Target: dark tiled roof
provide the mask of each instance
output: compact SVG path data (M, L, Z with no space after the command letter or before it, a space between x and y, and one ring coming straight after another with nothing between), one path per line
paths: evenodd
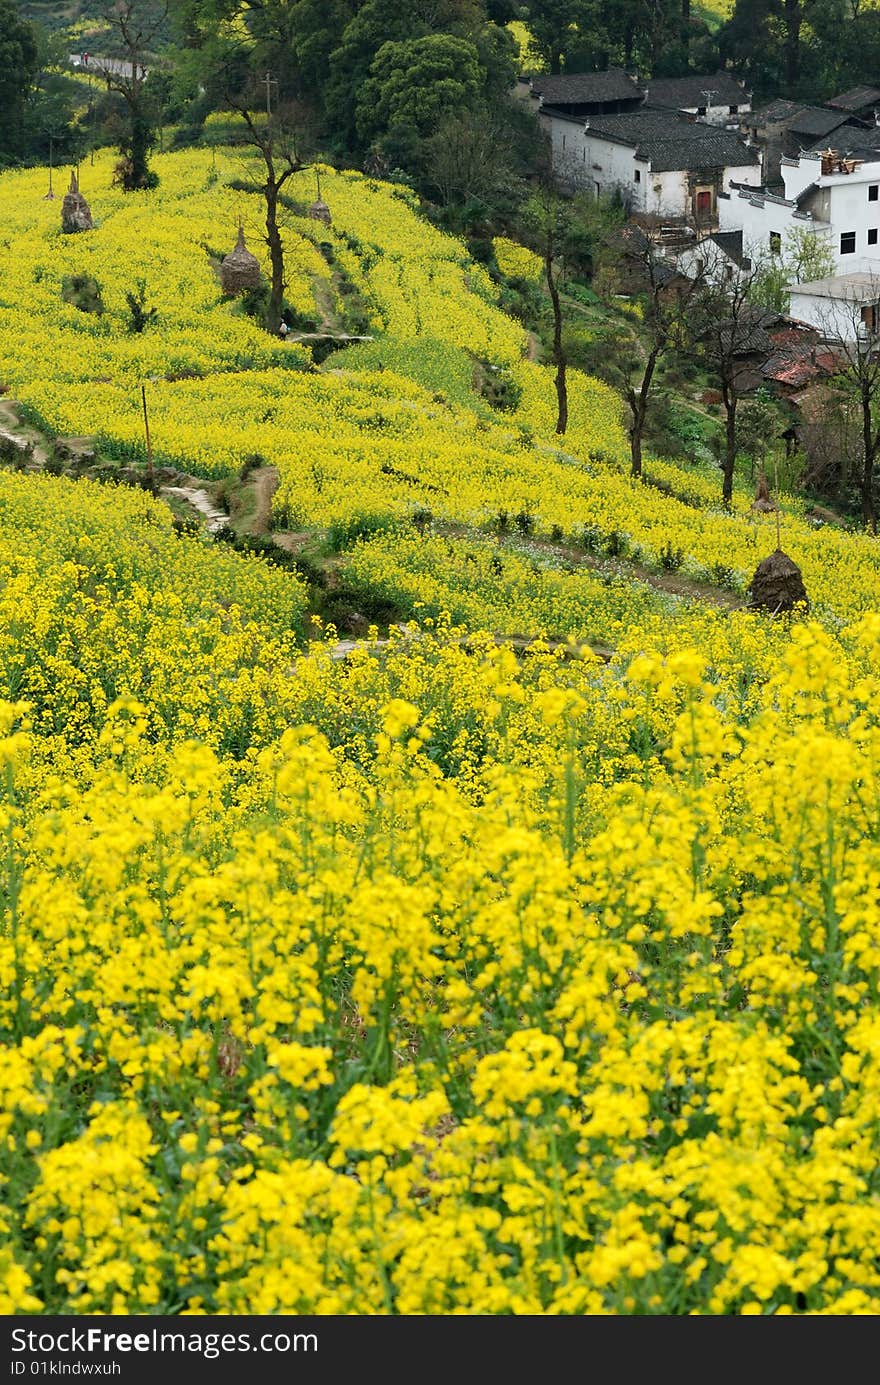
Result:
M690 119L670 110L646 108L631 113L590 117L589 129L614 141L635 148L637 157L650 161L652 171L698 170L705 168L747 166L758 162L756 151L746 146L737 134L706 123Z
M851 154L866 155L875 152L880 159L880 125L869 128L861 128L847 125L839 128L834 134L834 145L836 152L844 156ZM827 138L816 141L810 148L823 151L829 146Z
M752 123L756 126L762 124L783 122L803 108L799 103L785 99L778 99L752 112Z
M815 329L797 326L789 319L789 325L769 333L773 348L772 353L762 367L764 377L788 388L800 388L816 378L829 372L828 357L817 351L819 333ZM833 359L829 368L833 370Z
M865 107L880 103L880 89L867 86L858 86L844 92L826 102L827 106L850 112L857 112Z
M818 191L818 184L815 182L811 182L797 194L794 200L796 205L800 208L811 199L814 193Z
M790 132L797 135L807 135L813 138L819 138L830 133L846 123L848 117L846 113L839 111L832 111L818 107L803 106L784 122Z
M587 119L583 114L577 115L573 114L568 110L545 103L540 107L540 115L549 117L555 120L562 120L575 125L582 129Z
M773 344L768 332L758 319L752 320L746 316L723 324L720 329L719 336L726 349L737 355L769 354L772 350Z
M710 104L714 106L748 104L748 94L730 74L722 71L707 75L691 74L679 78L663 79L652 79L646 82L648 98L652 105L682 110L689 110ZM712 92L711 100L707 101L706 91Z
M732 261L742 268L750 268L750 260L743 254L743 233L742 229L732 231L716 232L709 237Z
M605 72L556 75L536 75L532 80L532 91L543 97L545 104L564 105L575 104L579 105L641 99L644 93L634 80L623 69L611 69Z

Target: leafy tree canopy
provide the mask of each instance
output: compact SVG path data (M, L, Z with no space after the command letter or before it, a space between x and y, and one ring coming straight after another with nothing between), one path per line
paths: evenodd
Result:
M379 50L371 66L369 79L363 84L357 106L357 125L361 136L368 140L402 127L424 136L446 115L476 106L481 94L484 76L475 44L446 33L384 44Z

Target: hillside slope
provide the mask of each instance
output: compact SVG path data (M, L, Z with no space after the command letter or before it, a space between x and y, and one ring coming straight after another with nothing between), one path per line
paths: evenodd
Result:
M716 475L651 460L652 486L628 478L619 405L607 387L572 373L572 429L556 436L551 372L527 359L523 329L500 311L498 287L455 242L421 220L406 190L327 171L332 230L290 211L291 300L343 333L354 298L374 340L315 361L307 345L271 340L219 290L216 260L254 209L232 153L164 155L159 190L127 199L109 189L110 159L90 173L95 232L63 240L39 171L0 176L0 372L10 400L44 433L96 440L94 477L55 477L11 443L0 483L0 1068L4 1149L0 1311L18 1314L860 1314L875 1310L880 966L880 598L876 539L812 528L787 502L782 541L803 567L813 611L776 621L746 609L750 573L777 542L771 519L719 508ZM275 469L274 534L309 560L298 573L224 547L147 495L141 385L148 393L155 459L218 486ZM335 579L413 618L344 647L308 615L316 587ZM97 279L106 311L89 314L62 300L63 279ZM151 321L131 332L124 294L141 281ZM491 366L506 378L502 408L483 389Z

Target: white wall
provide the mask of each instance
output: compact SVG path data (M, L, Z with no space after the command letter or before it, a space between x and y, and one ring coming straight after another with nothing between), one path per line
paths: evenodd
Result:
M645 211L645 191L649 166L643 161L636 161L633 148L602 139L585 128L586 121L565 120L541 113L541 124L550 136L554 171L562 184L574 190L583 189L599 195L609 195L619 188L629 200L633 211Z
M804 231L828 242L834 252L835 247L831 241L831 228L826 224L805 218L794 204L778 199L755 196L731 189L730 196L719 200L719 231L742 230L745 254L763 256L771 251L771 234L779 235L783 249L793 229ZM843 256L844 262L850 257Z
M682 274L691 279L703 276L711 283L720 283L739 278L742 272L735 262L716 244L707 238L689 247L675 256L675 263Z
M627 145L617 144L601 137L587 128L582 137L585 154L585 175L592 180L594 187L598 184L602 192L610 194L618 187L630 197L632 211L652 210L646 199L649 176L647 163L643 160L636 161L634 149ZM636 182L636 171L640 176Z
M856 325L853 320L853 309L849 302L813 294L799 293L796 285L790 292L789 316L816 327L825 337L838 337L842 340L849 341L855 340L857 336Z
M785 198L789 200L795 200L804 189L812 183L818 181L821 175L821 160L817 157L802 156L798 159L781 158L780 171L783 184Z
M760 186L761 172L759 164L750 164L739 167L725 168L723 179L723 187L725 191L729 190L732 182L745 183L755 187Z
M817 185L816 192L810 195L808 206L818 215L829 222L831 229L830 239L837 273L853 272L856 259L880 260L880 160L865 161L848 174L837 173L821 174L821 160L803 156L798 160L783 162L782 173L787 195L796 196L812 183ZM855 232L855 246L853 251L841 255L840 236L847 232ZM869 188L872 184L878 188L878 201L869 201ZM868 243L868 229L877 230L877 240L873 245Z
M572 189L587 189L595 194L608 195L619 189L628 197L632 211L677 217L691 214L688 174L680 169L653 173L647 160L637 160L632 146L616 143L591 130L587 121L574 121L542 113L539 120L551 139L553 167L561 183ZM761 172L755 164L724 169L722 184L726 189L732 180L757 184Z
M827 182L827 193L829 200L829 216L833 229L833 247L839 272L846 273L852 270L857 259L880 260L880 163L864 164L857 173L840 176ZM840 255L840 233L856 231L854 253ZM868 189L872 183L878 187L878 201L868 201ZM877 244L868 244L868 228L877 230Z
M721 126L728 125L736 126L743 115L751 113L751 106L743 93L742 102L738 104L737 111L734 115L730 113L728 104L717 106L711 105L706 108L705 114L698 118L708 123ZM678 108L697 117L698 107L693 106L688 108L684 107Z

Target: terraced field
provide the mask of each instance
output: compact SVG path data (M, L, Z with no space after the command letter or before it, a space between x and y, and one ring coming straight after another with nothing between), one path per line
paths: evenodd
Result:
M649 459L650 485L629 479L620 403L604 385L572 372L570 431L556 436L552 373L530 357L524 327L502 311L500 283L422 217L407 189L324 169L330 228L308 218L314 174L299 175L285 229L290 305L327 335L346 336L356 306L367 341L328 353L270 338L221 288L216 270L241 220L257 252L257 208L237 154L223 149L159 156L160 188L127 198L110 188L111 157L98 156L86 187L97 229L63 238L39 170L0 177L0 362L7 440L0 480L0 1077L4 1150L0 1310L7 1313L870 1314L877 1305L880 921L880 598L876 539L812 525L784 499L782 542L803 569L812 610L778 621L748 610L747 583L777 534L742 493L725 513L716 472ZM239 553L143 489L149 466L231 504L230 529L272 524L261 551ZM343 589L375 624L343 647L325 612ZM97 283L104 311L85 311L63 296L74 276ZM136 289L155 313L135 331L125 294ZM21 450L18 419L38 432L40 452ZM529 264L516 247L499 246L498 266ZM65 476L53 438L77 441Z

